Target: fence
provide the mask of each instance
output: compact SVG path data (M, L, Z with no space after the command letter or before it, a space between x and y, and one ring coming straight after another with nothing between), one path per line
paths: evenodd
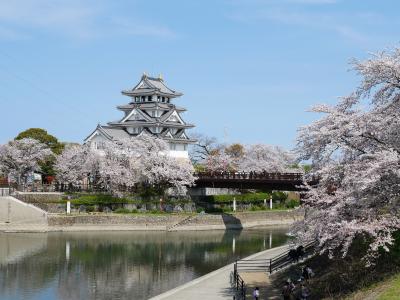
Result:
M273 258L269 259L249 259L237 260L234 265L234 269L233 273L236 290L240 290L240 295L243 295L243 299L245 299L246 285L242 278L240 276L239 272L265 272L270 274L291 264L295 262L298 262L300 258L304 258L314 253L315 246L315 242L310 242L301 249L301 253L295 249L290 249L279 255Z
M11 193L11 188L9 187L0 186L0 197L2 197L9 196Z
M35 183L33 184L29 184L19 185L15 184L8 186L4 186L4 188L9 188L13 190L16 190L20 192L94 192L99 193L104 192L108 192L111 190L107 186L101 185L84 184L74 185L61 184L59 183L49 184ZM121 188L121 192L122 191L127 189ZM0 185L0 190L2 187Z
M258 172L199 172L194 175L200 179L240 179L247 180L245 179L258 180L267 180L298 181L302 181L304 174L302 173L280 173Z
M234 280L234 284L239 297L240 297L239 299L245 300L246 296L246 286L244 281L241 277L237 271L236 266L237 266L235 263L234 268L234 274L233 272Z

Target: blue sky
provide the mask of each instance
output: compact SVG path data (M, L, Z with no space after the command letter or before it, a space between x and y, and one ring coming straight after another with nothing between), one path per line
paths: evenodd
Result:
M119 92L135 85L143 72L156 76L161 72L169 87L185 93L176 103L187 108L184 119L198 126L193 131L215 136L225 142L260 143L275 144L290 148L295 144L296 129L318 117L306 111L315 103L335 103L339 96L349 94L359 80L354 72L349 72L349 60L354 57L362 59L372 52L398 46L400 34L399 1L349 0L260 0L183 1L173 0L132 1L20 0L0 1L0 107L1 113L0 144L13 138L22 130L32 127L43 127L61 140L80 142L100 123L116 120L123 116L114 106L127 103L129 99Z

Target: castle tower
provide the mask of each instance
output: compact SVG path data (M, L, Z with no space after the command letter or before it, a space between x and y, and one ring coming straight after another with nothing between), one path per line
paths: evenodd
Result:
M161 77L155 78L143 74L139 83L131 89L122 91L123 95L130 97L130 103L116 107L125 114L119 121L110 122L105 126L99 124L89 137L85 139L84 143L90 143L93 148L101 150L102 144L105 140L114 141L147 133L163 139L169 144L170 150L169 155L180 158L188 158L188 145L197 141L189 138L185 131L195 126L184 122L180 114L187 110L172 103L175 98L182 96L182 94L169 88Z

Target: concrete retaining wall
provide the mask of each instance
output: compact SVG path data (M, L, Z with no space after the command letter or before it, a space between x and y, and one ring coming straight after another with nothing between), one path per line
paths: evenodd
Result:
M19 224L47 224L47 213L33 205L25 203L11 196L5 197L0 197L0 223Z
M25 202L30 203L44 203L61 201L62 199L63 193L53 192L42 192L44 193L36 192L16 192L16 198Z
M117 215L113 214L107 215L75 215L71 216L49 215L48 220L49 226L55 228L63 228L63 230L82 228L95 228L105 230L112 230L123 227L130 230L166 230L172 227L172 230L207 230L218 229L222 230L229 229L233 229L248 228L260 226L277 225L287 225L303 218L303 210L297 208L296 210L284 211L250 212L246 213L228 214L217 215L209 214L185 215L181 214L153 215L149 214Z
M132 230L165 230L169 227L182 221L189 216L185 215L164 215L166 216L158 215L117 215L112 214L108 215L85 215L63 216L55 215L49 216L48 221L49 226L56 227L69 227L96 226L99 228L103 228L107 230L109 226L111 228L121 226L126 226L131 227Z

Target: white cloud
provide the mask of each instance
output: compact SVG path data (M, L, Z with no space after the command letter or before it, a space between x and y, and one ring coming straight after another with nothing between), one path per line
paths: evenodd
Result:
M0 38L15 38L35 35L33 32L38 30L55 34L68 36L72 38L84 39L104 37L117 34L126 35L144 35L160 37L170 37L174 36L171 30L164 26L149 25L145 22L141 22L135 17L128 18L122 15L117 15L110 19L111 9L106 2L99 0L77 1L79 0L16 0L12 1L0 0Z

